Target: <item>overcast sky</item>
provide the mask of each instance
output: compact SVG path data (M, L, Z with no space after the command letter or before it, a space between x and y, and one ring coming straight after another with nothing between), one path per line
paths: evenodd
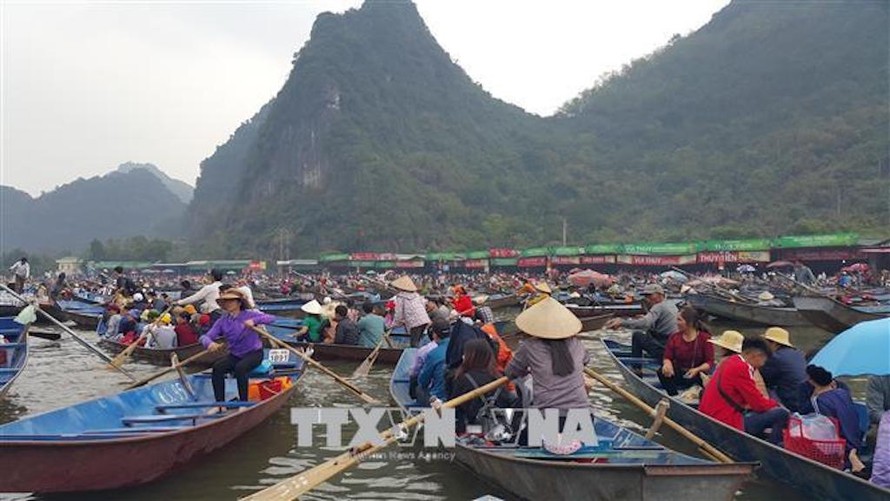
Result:
M361 0L239 2L227 1L54 2L0 0L2 12L2 101L0 105L0 182L36 194L72 180L106 173L125 161L154 163L170 175L194 185L200 163L280 89L289 73L292 54L305 44L316 16L323 11L339 12L361 5ZM574 0L418 0L418 9L437 40L476 82L497 97L540 115L549 115L604 74L665 44L675 34L688 34L704 24L730 0Z

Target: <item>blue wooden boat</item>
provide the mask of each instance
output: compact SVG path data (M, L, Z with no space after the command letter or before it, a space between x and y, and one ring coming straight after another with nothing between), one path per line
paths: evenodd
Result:
M670 499L731 499L739 486L753 472L754 464L720 464L688 456L666 448L610 421L597 417L593 424L600 443L594 447L586 446L573 455L554 455L541 448L524 447L507 445L475 444L459 441L453 451L457 462L479 477L496 485L522 499ZM393 374L390 386L391 396L406 413L419 407L408 395L408 372L416 356L416 349L406 349Z
M328 360L363 361L374 351L374 347L365 347L354 345L317 343L300 342L294 338L293 333L302 326L302 321L297 319L280 317L272 324L265 326L269 333L292 347L305 349L311 346L314 350L313 358L320 360ZM394 346L391 347L384 343L377 355L376 362L388 365L394 365L398 362L403 350L409 343L410 338L404 329L396 329L389 335Z
M90 330L96 329L102 319L105 312L105 307L97 304L86 303L76 300L58 300L57 303L64 313L66 319L72 321L79 327Z
M763 465L758 471L776 481L788 485L812 499L847 499L859 501L890 500L890 491L851 475L791 452L717 421L701 413L697 409L673 397L667 415L679 424L739 461L758 461ZM667 395L659 388L657 377L653 371L645 371L642 378L636 375L631 367L653 368L659 366L657 361L647 361L630 357L630 347L610 340L602 340L632 393L652 406Z
M5 351L6 361L0 368L0 398L5 396L12 384L18 377L25 368L28 360L28 326L24 326L15 322L12 317L2 317L0 320L0 335L4 336L7 344L0 344L0 350Z
M92 491L134 486L155 480L226 445L261 423L284 406L295 390L304 368L302 361L292 355L289 362L274 365L270 373L252 375L251 382L258 382L283 377L292 384L277 391L268 391L266 400L246 402L227 401L237 395L236 381L232 378L226 381L226 402L215 402L209 374L195 374L76 404L68 407L31 416L0 426L0 462L3 466L0 478L0 492L35 492L40 493Z

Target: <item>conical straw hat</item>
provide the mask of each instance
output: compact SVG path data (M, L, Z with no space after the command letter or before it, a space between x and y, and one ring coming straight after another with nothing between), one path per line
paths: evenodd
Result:
M392 286L397 289L408 292L415 292L418 290L412 279L408 275L404 275L391 282Z
M552 290L548 284L544 281L540 281L535 284L535 287L537 290L546 294L551 294Z
M318 301L313 299L313 300L301 306L301 309L305 312L311 314L320 315L322 312L322 308Z
M742 353L742 345L744 340L744 336L740 332L732 330L727 330L722 333L722 335L716 338L709 339L708 341L713 344L737 353Z
M553 298L547 297L524 311L516 317L515 323L519 329L529 335L544 339L565 339L575 335L581 331L582 325L579 319L568 309Z

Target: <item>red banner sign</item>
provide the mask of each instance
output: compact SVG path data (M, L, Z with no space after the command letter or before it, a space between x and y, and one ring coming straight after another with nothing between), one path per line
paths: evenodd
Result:
M671 266L696 263L696 255L658 256L660 255L620 255L617 260L619 263L640 266Z
M724 251L722 252L701 252L697 254L697 262L705 264L766 262L770 262L770 255L768 251Z
M597 255L593 256L580 256L580 264L612 264L616 262L616 256L612 255Z
M547 257L528 257L526 258L520 258L517 263L518 267L545 267L547 264Z
M464 267L470 269L478 269L485 268L489 262L485 259L474 259L472 260L467 260L463 262Z
M491 258L508 258L517 257L521 254L516 249L500 248L489 248L489 254Z
M799 259L803 261L836 261L862 259L866 259L867 255L856 250L852 249L824 250L813 250L801 249L803 250L787 251L782 252L783 259Z
M420 260L409 260L407 261L395 261L395 268L424 268L424 261Z
M580 256L555 256L551 258L551 263L555 265L579 265L581 261L580 260Z
M355 261L375 261L380 260L380 256L378 253L366 252L356 252L350 254L350 260Z

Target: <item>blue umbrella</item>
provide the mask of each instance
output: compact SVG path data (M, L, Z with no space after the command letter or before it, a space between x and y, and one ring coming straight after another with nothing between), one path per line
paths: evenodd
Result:
M822 367L830 371L834 376L843 375L849 376L870 375L890 375L890 318L862 322L839 334L817 353L811 363Z

